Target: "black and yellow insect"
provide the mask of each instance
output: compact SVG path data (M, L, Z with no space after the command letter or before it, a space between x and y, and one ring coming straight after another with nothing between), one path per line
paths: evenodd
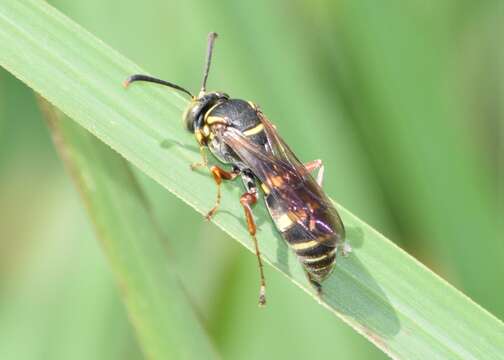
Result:
M275 127L264 115L257 105L249 101L232 99L225 93L206 91L206 85L216 33L210 33L202 86L198 96L193 96L188 90L169 82L144 75L133 75L126 80L125 86L136 81L147 81L169 86L185 93L191 97L191 101L183 116L187 129L194 134L200 147L203 162L191 165L193 169L200 166L207 166L206 147L220 162L231 165L230 172L217 166L211 166L210 170L217 185L217 199L215 205L206 216L209 220L218 209L221 196L220 185L223 180L233 180L240 175L246 190L239 200L244 210L249 232L253 240L260 270L260 282L259 305L265 305L265 283L262 263L256 236L256 229L251 206L257 202L258 194L258 184L264 195L266 205L277 229L297 255L304 267L309 279L320 293L321 282L328 277L334 268L337 251L345 253L351 249L344 243L345 233L344 226L336 210L321 188L324 167L319 159L303 165L278 134ZM319 168L316 180L311 176L310 172Z

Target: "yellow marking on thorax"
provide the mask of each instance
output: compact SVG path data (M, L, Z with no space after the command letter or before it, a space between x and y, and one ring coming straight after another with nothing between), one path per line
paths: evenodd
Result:
M261 123L259 123L259 124L252 128L243 131L243 135L248 136L246 137L250 136L255 135L263 131L264 129L264 125Z
M208 125L204 125L202 131L203 135L205 138L209 137L210 133L210 130Z
M261 183L261 187L265 194L268 195L270 194L270 189L263 183Z
M315 247L319 245L319 242L315 240L310 240L310 241L299 243L289 245L295 250L302 250L309 249Z
M223 124L227 124L226 120L223 118L219 116L208 116L207 118L206 116L205 123L209 125L210 125L218 123Z
M220 104L222 103L218 102L212 106L209 110L207 110L204 118L204 122L206 122L208 117L212 110L214 110L218 105L222 105Z

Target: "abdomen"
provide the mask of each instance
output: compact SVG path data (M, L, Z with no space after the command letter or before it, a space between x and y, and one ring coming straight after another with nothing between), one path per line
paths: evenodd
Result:
M297 210L296 215L272 193L265 196L266 204L272 218L278 230L298 257L311 279L320 282L329 276L335 266L336 254L336 250L343 240L344 233L338 219L335 219L331 210L323 207L309 210Z

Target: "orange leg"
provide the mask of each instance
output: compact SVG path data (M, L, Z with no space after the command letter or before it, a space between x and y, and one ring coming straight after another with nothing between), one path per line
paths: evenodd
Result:
M210 169L211 174L212 174L214 179L217 186L217 196L215 205L208 213L205 218L208 220L210 220L220 206L221 198L221 186L222 180L232 180L238 176L238 172L229 172L222 169L217 166L212 166Z
M240 202L243 207L247 223L248 229L253 241L255 249L256 256L258 260L258 263L260 275L259 305L260 306L265 306L266 302L266 287L264 275L263 270L263 266L260 253L256 236L256 226L253 217L251 206L257 202L257 193L246 192L240 197Z
M308 172L311 172L317 169L319 169L318 174L317 172L316 180L319 186L322 187L324 171L324 166L322 162L323 161L319 159L308 162L304 165Z

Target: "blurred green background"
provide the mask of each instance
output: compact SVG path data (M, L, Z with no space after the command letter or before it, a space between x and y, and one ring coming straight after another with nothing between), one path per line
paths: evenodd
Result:
M51 3L80 24L155 75L196 91L200 83L207 31L220 33L208 87L259 103L303 161L321 157L326 163L325 188L333 198L372 225L494 314L504 319L504 209L502 80L504 75L503 30L503 6L501 1L406 1L336 0L256 2L190 0L186 1L147 0L142 2L56 0ZM142 357L108 267L77 194L54 151L32 91L2 70L0 74L0 359L138 359ZM382 359L386 356L318 305L279 274L266 267L269 284L269 306L262 311L256 307L256 260L252 255L152 181L138 174L184 270L184 281L222 355L229 359L316 359L323 358Z

